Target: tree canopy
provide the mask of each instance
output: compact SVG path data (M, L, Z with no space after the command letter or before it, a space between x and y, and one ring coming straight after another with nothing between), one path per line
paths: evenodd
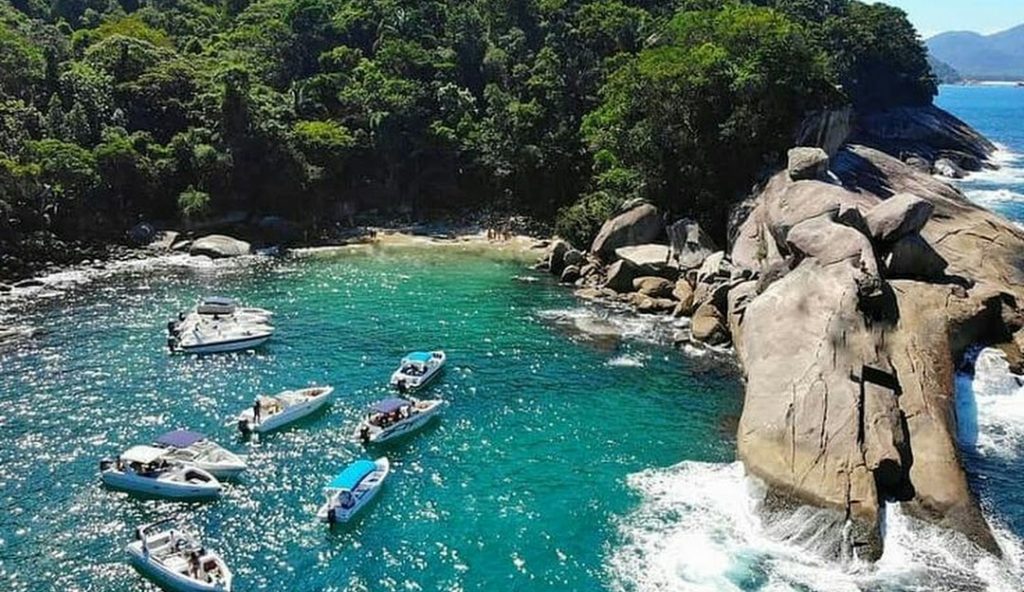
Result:
M404 212L419 216L494 207L551 220L573 241L587 241L600 221L626 199L645 197L678 214L694 215L720 233L729 204L791 144L793 128L809 111L849 102L864 110L929 103L936 89L920 41L903 13L891 7L846 0L230 0L5 0L0 6L0 226L1 240L40 230L76 237L115 237L140 220L187 220L238 209L287 217L310 226L326 226L342 212Z

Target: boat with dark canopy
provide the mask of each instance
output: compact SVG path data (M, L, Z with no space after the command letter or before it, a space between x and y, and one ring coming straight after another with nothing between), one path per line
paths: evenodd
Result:
M374 403L355 431L355 440L365 443L380 443L418 430L438 414L445 401L439 399L425 400L410 398L391 397Z

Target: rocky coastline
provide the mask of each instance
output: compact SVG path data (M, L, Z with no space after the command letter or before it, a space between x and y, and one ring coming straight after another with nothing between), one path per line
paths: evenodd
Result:
M1000 551L964 474L955 438L954 373L968 346L999 345L1020 363L1024 343L1024 231L967 200L960 191L935 176L955 177L985 167L995 147L963 122L934 107L860 115L844 110L818 114L805 121L786 168L765 179L733 212L727 249L720 249L693 220L668 221L651 203L629 203L607 222L586 251L556 239L538 266L558 276L584 299L630 305L639 313L690 317L690 328L676 339L734 347L745 381L744 406L737 433L738 455L748 473L765 481L776 504L808 504L836 512L838 526L848 529L848 547L864 560L881 557L884 503L899 501L911 515L963 533L980 547L998 555Z

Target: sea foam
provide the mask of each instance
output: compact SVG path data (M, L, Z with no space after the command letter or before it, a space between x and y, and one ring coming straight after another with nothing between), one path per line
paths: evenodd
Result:
M898 503L885 505L884 554L875 565L852 558L840 559L833 552L844 546L844 531L834 512L807 508L769 518L760 511L766 490L759 482L746 476L740 463L725 464L684 462L669 468L647 470L628 476L628 483L641 499L638 507L618 521L620 544L609 550L606 564L612 590L624 592L698 592L769 591L861 592L866 590L951 592L965 590L1007 592L1024 588L1020 566L1021 544L997 524L994 530L1005 554L1001 560L979 549L960 534L907 517Z

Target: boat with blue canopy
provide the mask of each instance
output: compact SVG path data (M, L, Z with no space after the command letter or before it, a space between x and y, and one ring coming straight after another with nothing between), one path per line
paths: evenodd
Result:
M387 458L381 457L374 461L358 460L334 477L324 490L326 500L317 513L318 519L331 524L349 521L376 496L390 471L390 464Z
M201 433L183 429L168 432L160 436L154 443L155 447L166 449L167 453L164 457L172 464L197 467L210 473L219 479L228 479L236 477L248 467L244 458L220 446Z
M392 397L373 403L355 431L355 439L365 444L382 442L411 433L421 428L437 415L444 403L441 399L423 400L411 398Z
M418 351L407 354L401 361L399 367L391 376L390 384L401 392L418 389L426 385L438 375L446 362L446 354L442 351L436 351L430 352Z

